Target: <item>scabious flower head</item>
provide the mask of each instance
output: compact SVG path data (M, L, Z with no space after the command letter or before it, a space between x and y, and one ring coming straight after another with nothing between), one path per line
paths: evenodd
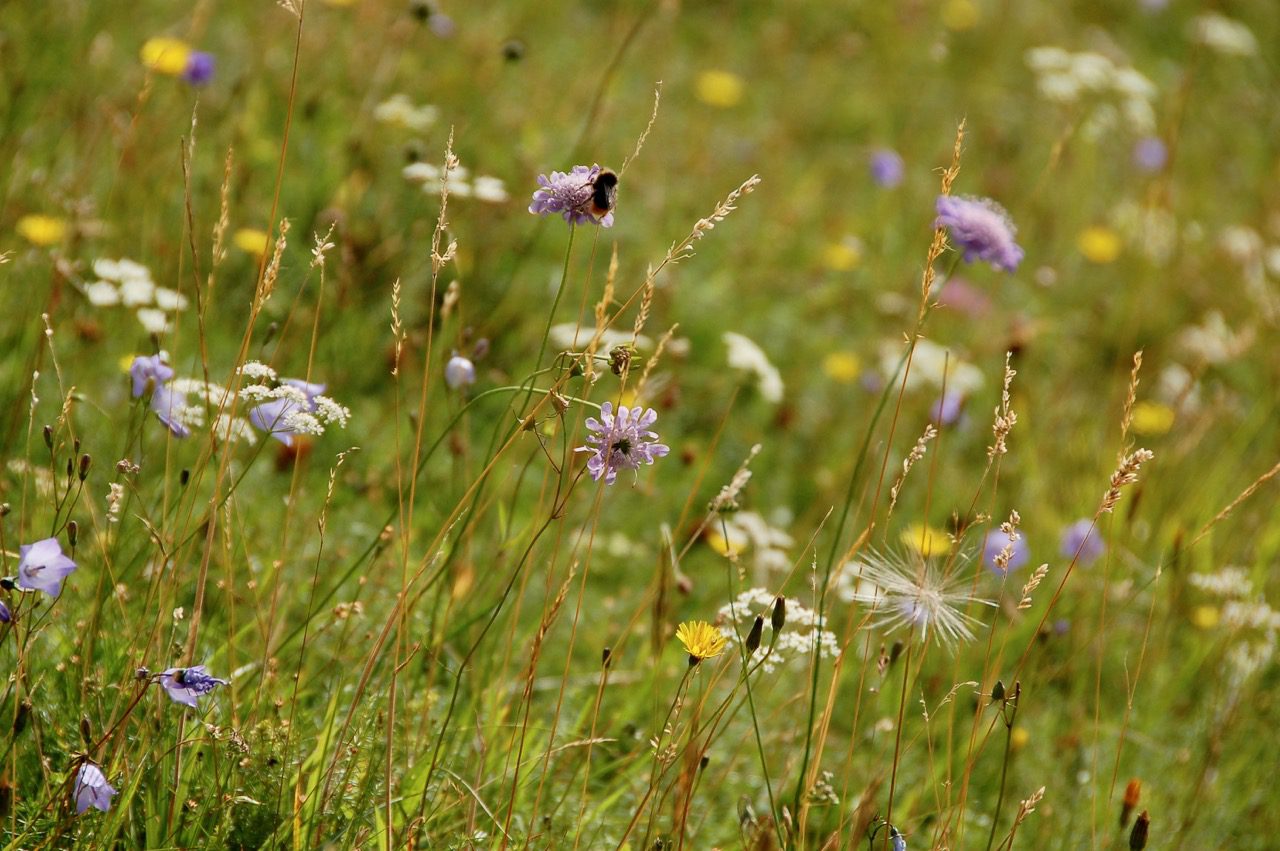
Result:
M453 390L476 382L476 369L471 360L460 355L455 352L445 366L445 382Z
M194 86L203 86L212 79L215 69L215 60L212 54L201 51L193 51L189 56L181 76L185 81Z
M63 554L59 541L51 537L29 545L21 545L20 550L20 559L17 571L17 586L26 590L40 590L53 597L58 597L63 579L77 568L76 563L70 558Z
M204 665L185 668L170 668L159 674L159 682L173 701L192 707L198 707L198 698L209 693L218 685L226 685L229 681L210 676Z
M938 644L951 647L974 638L974 629L982 623L966 611L971 604L995 605L990 601L978 598L970 593L971 581L956 571L950 576L944 575L933 560L910 551L883 553L873 551L866 554L861 562L846 567L858 584L852 600L874 606L873 626L889 631L901 627L920 630L922 639L927 641L931 633Z
M883 148L874 151L870 158L869 167L872 178L876 184L884 188L892 188L897 186L902 182L905 170L902 158L897 152L891 149Z
M158 354L150 356L138 356L134 358L129 370L132 383L132 397L141 398L147 391L149 384L155 390L163 385L175 376L173 369L163 362L162 355Z
M91 762L83 762L77 772L73 792L77 815L83 814L91 806L106 813L110 808L112 800L118 791L108 782L100 767Z
M703 621L682 622L677 628L676 637L689 655L691 665L721 655L727 644L727 638L710 623Z
M1063 532L1060 545L1060 554L1067 559L1075 559L1080 566L1087 566L1102 556L1105 551L1105 546L1098 531L1090 519L1082 519L1066 527Z
M1002 574L1016 570L1025 565L1030 556L1028 547L1024 539L1020 536L1012 540L1009 534L1001 529L993 529L985 536L982 555L982 561L988 568ZM1006 567L1002 571L996 560L1007 547L1011 547L1011 552Z
M611 402L605 401L601 407L600 418L588 417L586 421L588 446L577 447L575 451L592 453L587 463L587 468L593 479L597 481L604 477L608 485L614 483L619 469L637 470L641 463L653 465L655 459L669 454L669 447L657 442L658 434L648 429L656 420L658 414L651 408L619 406L616 416Z
M1015 241L1016 230L1006 211L993 200L985 198L965 198L943 195L938 197L936 204L937 217L935 227L948 227L952 238L962 250L965 262L982 260L1001 270L1014 272L1025 254Z
M575 165L570 173L552 171L551 175L538 175L539 188L533 194L529 212L540 215L560 213L567 222L575 224L598 224L603 227L610 227L615 223L612 210L597 221L589 212L596 179L603 170L598 164L593 166Z
M1168 153L1166 145L1159 137L1149 136L1138 140L1134 145L1132 155L1133 163L1141 170L1148 173L1158 172L1163 168L1167 160Z

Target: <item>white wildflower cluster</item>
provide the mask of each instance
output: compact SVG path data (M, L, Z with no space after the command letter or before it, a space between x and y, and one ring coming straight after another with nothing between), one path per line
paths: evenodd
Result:
M748 337L734 332L726 332L721 336L728 348L728 363L731 368L738 369L755 375L757 379L757 386L761 396L769 403L776 404L782 400L785 389L781 374L768 358L763 349Z
M148 268L132 260L125 258L120 260L100 259L93 261L92 270L97 279L84 285L84 294L91 304L102 307L119 306L133 309L139 321L148 332L158 334L172 330L171 315L186 308L188 304L186 297L174 290L157 286Z
M775 636L772 630L771 616L778 596L763 588L753 588L738 595L734 601L720 609L716 621L722 633L732 644L738 637L734 624L745 637L750 630L757 615L763 615L764 629L760 646L749 659L750 664L760 663L764 671L770 673L795 658L803 667L816 651L821 658L837 658L840 654L839 643L835 634L825 629L826 620L814 611L788 598L785 603L786 618L784 628Z
M584 350L595 336L595 327L571 322L557 324L551 327L549 337L552 346L559 350ZM638 350L652 349L653 343L651 338L643 334L633 337L632 332L606 329L601 333L596 352L607 352L616 346L633 346ZM559 277L557 273L556 281L558 286Z
M1214 12L1195 17L1189 24L1190 32L1193 39L1221 55L1245 57L1256 55L1258 47L1257 39L1249 28L1243 23Z
M242 365L238 371L240 375L251 381L276 380L277 374L275 370L270 366L259 361L248 361Z
M1234 360L1246 351L1254 343L1255 332L1251 329L1235 332L1227 324L1222 314L1216 311L1210 311L1204 318L1200 324L1187 327L1180 332L1177 339L1178 344L1184 353L1193 359L1207 364L1218 365Z
M739 511L720 515L711 526L710 534L723 540L718 541L723 552L739 554L748 551L752 553L752 563L761 574L771 571L784 571L790 568L791 560L787 550L794 545L794 539L784 530L773 526L758 513L751 511Z
M1244 286L1243 291L1262 311L1266 319L1274 319L1280 312L1280 304L1275 292L1280 282L1280 244L1271 244L1256 230L1246 225L1239 224L1226 227L1220 232L1217 243L1219 248L1239 269Z
M456 166L448 171L448 190L450 197L471 198L494 204L506 202L509 198L504 182L499 178L487 175L476 175L473 179L468 169L461 166ZM402 173L405 179L413 183L420 184L426 193L436 195L440 193L445 174L443 167L423 162L416 162L404 167Z
M1189 583L1198 589L1214 596L1230 598L1231 597L1243 598L1248 596L1252 593L1253 585L1247 574L1241 567L1225 567L1213 573L1199 573L1191 574L1188 578Z
M958 394L962 397L967 397L983 385L983 374L977 367L965 361L954 352L930 340L921 338L917 340L906 385L908 391L929 387L940 389L945 385L947 395ZM886 380L893 380L903 356L902 342L886 341L880 348L880 367ZM901 374L897 374L897 380L901 381Z
M402 93L396 93L375 107L373 113L374 119L381 123L417 132L422 132L434 124L439 114L438 109L431 105L415 105L409 97Z
M230 416L232 394L229 389L217 383L189 377L176 377L167 384L174 395L169 415L173 420L191 430L199 429L205 425L209 414L213 416L213 432L219 439L230 442L239 441L251 444L256 443L256 436L249 422L242 416Z
M1253 600L1230 600L1222 606L1222 623L1228 630L1261 630L1273 632L1280 628L1280 612L1276 612L1264 600L1257 599Z
M1025 61L1036 76L1037 88L1042 97L1052 102L1065 105L1086 104L1092 107L1080 130L1087 138L1098 139L1121 125L1138 134L1148 134L1154 131L1156 120L1153 105L1159 91L1152 81L1130 66L1119 64L1106 56L1095 52L1073 53L1056 46L1045 46L1028 50Z

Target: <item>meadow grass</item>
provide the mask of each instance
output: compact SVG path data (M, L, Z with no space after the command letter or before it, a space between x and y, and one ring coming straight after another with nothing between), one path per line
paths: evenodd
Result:
M51 3L0 6L0 304L0 573L3 757L0 808L6 847L877 849L1273 848L1280 822L1275 763L1276 511L1280 209L1276 206L1279 12L1268 2L1024 4L978 1L813 4L323 2ZM614 220L527 212L539 176L598 163L620 173Z

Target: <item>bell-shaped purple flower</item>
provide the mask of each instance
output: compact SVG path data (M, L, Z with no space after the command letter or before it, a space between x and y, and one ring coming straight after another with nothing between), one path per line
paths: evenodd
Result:
M1060 544L1060 554L1069 561L1073 559L1082 567L1093 563L1105 553L1105 545L1092 520L1082 519L1071 524L1064 529Z
M155 387L151 397L150 406L157 417L176 438L185 438L190 436L190 427L183 421L182 416L187 404L186 395L174 391L163 385Z
M174 377L174 370L162 361L160 354L149 356L138 356L134 358L129 370L132 383L132 395L135 399L145 395L149 386L153 391L162 386Z
M476 382L476 369L471 360L459 355L455 352L445 366L445 382L453 390Z
M60 593L62 581L77 568L76 563L70 558L63 554L59 541L51 537L29 545L20 546L20 557L17 573L17 586L26 590L38 590L56 598Z
M985 198L964 198L944 195L938 197L936 204L937 217L934 227L947 227L955 244L962 250L965 262L984 261L998 269L1011 272L1016 270L1024 255L1022 248L1015 241L1016 230L1010 218L1003 208L993 200Z
M193 51L188 58L186 66L182 73L182 77L185 81L194 86L202 86L206 84L213 78L216 65L214 55L201 51Z
M83 762L80 767L76 776L73 792L77 815L82 814L92 807L104 812L110 809L113 797L117 794L117 790L110 785L100 767L91 762Z
M596 482L604 477L608 485L614 483L619 469L637 470L642 463L652 465L656 458L668 455L669 447L658 442L658 435L648 428L656 421L657 413L650 408L620 406L615 416L611 402L603 402L600 418L588 417L585 422L590 433L586 439L589 445L576 448L576 452L590 452L586 468Z
M0 623L10 623L12 620L12 612L4 601L0 600Z
M159 674L159 682L173 701L192 707L198 707L198 698L212 691L216 686L229 684L227 680L213 677L209 675L204 665L185 668L170 668Z

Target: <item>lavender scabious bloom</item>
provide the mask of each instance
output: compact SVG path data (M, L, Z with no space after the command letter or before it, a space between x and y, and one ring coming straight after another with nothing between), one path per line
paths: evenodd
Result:
M960 393L950 389L938 399L931 408L930 418L941 425L951 425L958 421L962 412L964 398Z
M203 86L212 79L215 69L215 60L212 54L200 51L194 51L190 54L185 68L182 73L182 78L193 86Z
M109 784L104 774L98 766L90 762L83 762L76 775L73 793L77 815L82 814L91 806L105 812L110 809L112 798L117 794L117 790Z
M552 171L551 176L539 175L538 180L539 188L533 194L528 212L541 215L560 213L567 222L575 224L598 224L603 227L611 227L614 222L613 211L609 212L598 220L591 215L592 200L595 189L595 180L604 170L597 164L589 167L581 165L574 166L570 173Z
M173 701L192 707L198 707L198 698L209 693L218 685L226 685L230 681L210 676L205 666L201 665L187 668L170 668L159 674L159 682Z
M1001 529L993 529L986 536L983 548L982 561L986 566L996 572L1001 574L1014 571L1025 565L1029 559L1030 555L1025 539L1020 537L1012 543L1011 553L1005 570L1001 570L997 563L997 558L1010 543L1010 536Z
M184 394L173 391L164 385L160 385L153 391L150 403L150 407L157 417L176 438L185 438L190 436L190 428L182 419L181 415L186 406L186 398Z
M637 470L641 463L653 464L655 459L669 454L669 447L657 442L658 435L648 428L656 421L657 415L653 409L620 406L615 416L611 402L604 402L601 406L600 420L593 417L586 418L586 427L591 432L587 437L588 446L577 447L576 451L592 453L586 467L596 482L604 477L607 484L614 484L619 469Z
M1102 556L1105 551L1105 546L1093 522L1088 519L1082 519L1066 527L1063 532L1060 545L1060 554L1067 559L1074 559L1080 566L1087 566Z
M1024 255L1023 249L1015 242L1016 230L1006 211L993 200L985 198L963 198L943 195L937 198L935 227L947 227L952 238L962 250L965 262L982 260L1001 270L1015 272Z
M1157 137L1149 136L1138 140L1133 147L1132 158L1135 166L1146 173L1154 173L1159 171L1166 165L1168 153L1165 143Z
M472 361L459 355L455 352L445 366L445 382L452 389L475 383L476 379L476 370Z
M139 356L135 357L130 367L129 371L132 382L132 395L135 399L145 395L149 386L153 389L158 388L174 377L174 370L163 362L161 356L158 354L150 356Z
M885 148L874 151L870 158L869 165L871 176L875 183L884 188L892 188L897 186L902 182L904 175L904 163L900 155L895 150Z
M55 538L48 538L32 544L20 546L20 559L17 571L17 586L26 590L40 590L53 597L58 597L63 579L76 569L77 565L73 560L62 553L59 541Z

